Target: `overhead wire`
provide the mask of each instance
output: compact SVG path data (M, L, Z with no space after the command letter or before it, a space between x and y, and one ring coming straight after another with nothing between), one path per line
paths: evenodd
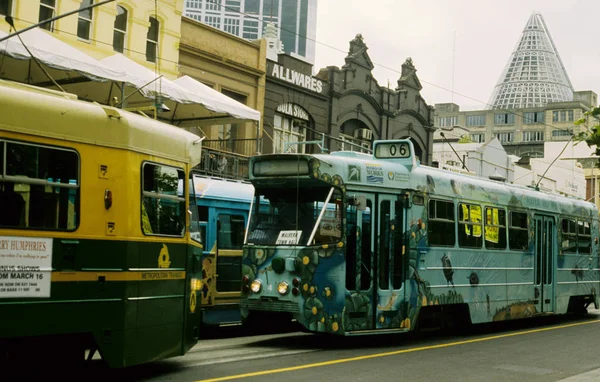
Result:
M517 112L513 109L498 108L494 108L493 105L475 98L433 83L427 81L419 77L419 81L426 84L448 92L453 95L457 95L462 97L482 104L486 107L492 107L491 109L483 109L486 110L501 111L526 119L525 115ZM277 25L279 29L314 42L318 44L342 53L348 53L347 51L319 41L291 30L287 29L280 25ZM225 5L214 0L207 0L210 2L218 5L229 12L238 13L252 19L262 22L269 22L257 16L242 12L230 6ZM569 133L573 136L573 132L568 128L563 128L548 124L544 122L535 122L539 125L550 127L556 130L561 130ZM398 70L374 61L372 61L375 66L385 69L398 74L402 74L402 72Z
M419 81L426 84L473 101L489 106L494 106L478 99L433 83L427 81L419 77ZM269 22L260 17L246 13L226 5L215 0L207 0L210 2L232 13L238 13L252 19L262 22ZM318 44L342 53L348 53L347 51L306 36L295 31L290 30L278 25L281 30L298 36L314 42ZM477 110L472 112L491 111L512 114L525 120L527 117L522 113L517 112L513 109L495 108L497 109L491 109ZM563 128L549 124L545 122L536 122L535 125L549 127L555 130L564 131L574 136L572 128ZM401 75L401 71L373 61L373 65ZM178 61L168 59L157 55L157 61L160 60L178 65ZM266 88L266 85L257 84L250 81L246 81L240 80L244 83L254 86ZM145 55L145 52L141 52L130 48L124 48L124 50L142 55ZM90 38L91 41L109 46L113 44ZM76 36L76 34L68 31L59 30L55 28L55 30L68 35ZM381 115L377 113L371 113L362 111L362 114L380 117ZM504 126L508 127L513 125L508 124L506 125L495 125L493 126L501 128ZM32 24L31 22L25 20L14 18L20 21ZM348 111L355 110L351 108L347 108ZM155 13L157 7L155 0ZM407 128L409 124L404 124ZM460 112L467 113L470 111Z

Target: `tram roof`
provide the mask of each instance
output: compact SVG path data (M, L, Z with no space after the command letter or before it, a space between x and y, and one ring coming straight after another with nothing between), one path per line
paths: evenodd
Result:
M361 153L337 152L330 154L279 154L269 155L275 160L296 157L316 158L320 161L319 170L322 174L327 173L330 177L339 175L345 184L355 189L368 189L379 188L384 192L400 189L420 191L441 197L454 198L458 196L464 200L491 202L497 200L507 204L517 203L523 206L553 209L558 208L563 209L582 208L590 210L598 210L594 204L583 200L537 190L523 185L512 184L471 175L462 174L442 169L421 165L417 162L415 167L407 166L403 163L393 159L377 159L370 155Z
M195 175L193 176L194 182L194 187L197 198L218 199L222 200L239 201L250 203L254 194L254 188L252 184L248 182L202 176Z
M95 145L129 150L197 165L201 157L201 140L198 136L180 128L140 115L120 109L95 103L78 100L76 95L0 79L0 103L4 112L0 119L0 130L8 131Z

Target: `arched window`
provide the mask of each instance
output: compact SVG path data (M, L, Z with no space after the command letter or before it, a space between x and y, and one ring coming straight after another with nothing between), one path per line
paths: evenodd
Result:
M91 29L92 21L92 14L93 9L89 8L90 9L83 10L78 13L78 19L77 36L82 39L86 40L90 40ZM93 0L82 0L80 5L80 9L92 5Z
M147 61L152 62L156 62L157 56L158 41L159 31L159 22L155 17L150 17L149 22L150 20L150 26L148 30L147 36L146 51L146 57Z
M126 9L120 6L117 6L117 15L115 19L114 25L113 40L113 46L114 50L118 52L123 53L125 48L126 35L127 31L127 21L128 13Z

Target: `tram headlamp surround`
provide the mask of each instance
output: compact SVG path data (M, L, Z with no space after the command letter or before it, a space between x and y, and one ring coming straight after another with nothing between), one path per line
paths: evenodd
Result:
M282 295L284 295L288 293L289 289L289 285L286 281L282 281L278 284L277 288L278 292Z
M260 280L256 279L251 283L250 288L253 293L258 293L260 292L262 287L262 283Z
M202 282L200 279L192 278L190 282L190 289L193 291L198 291L202 289Z

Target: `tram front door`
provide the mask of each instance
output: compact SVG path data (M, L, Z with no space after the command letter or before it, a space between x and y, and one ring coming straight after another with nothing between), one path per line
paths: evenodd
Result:
M555 219L553 217L544 215L535 215L535 251L534 274L534 301L537 313L542 313L553 312L554 308L554 271L557 254L557 232Z

